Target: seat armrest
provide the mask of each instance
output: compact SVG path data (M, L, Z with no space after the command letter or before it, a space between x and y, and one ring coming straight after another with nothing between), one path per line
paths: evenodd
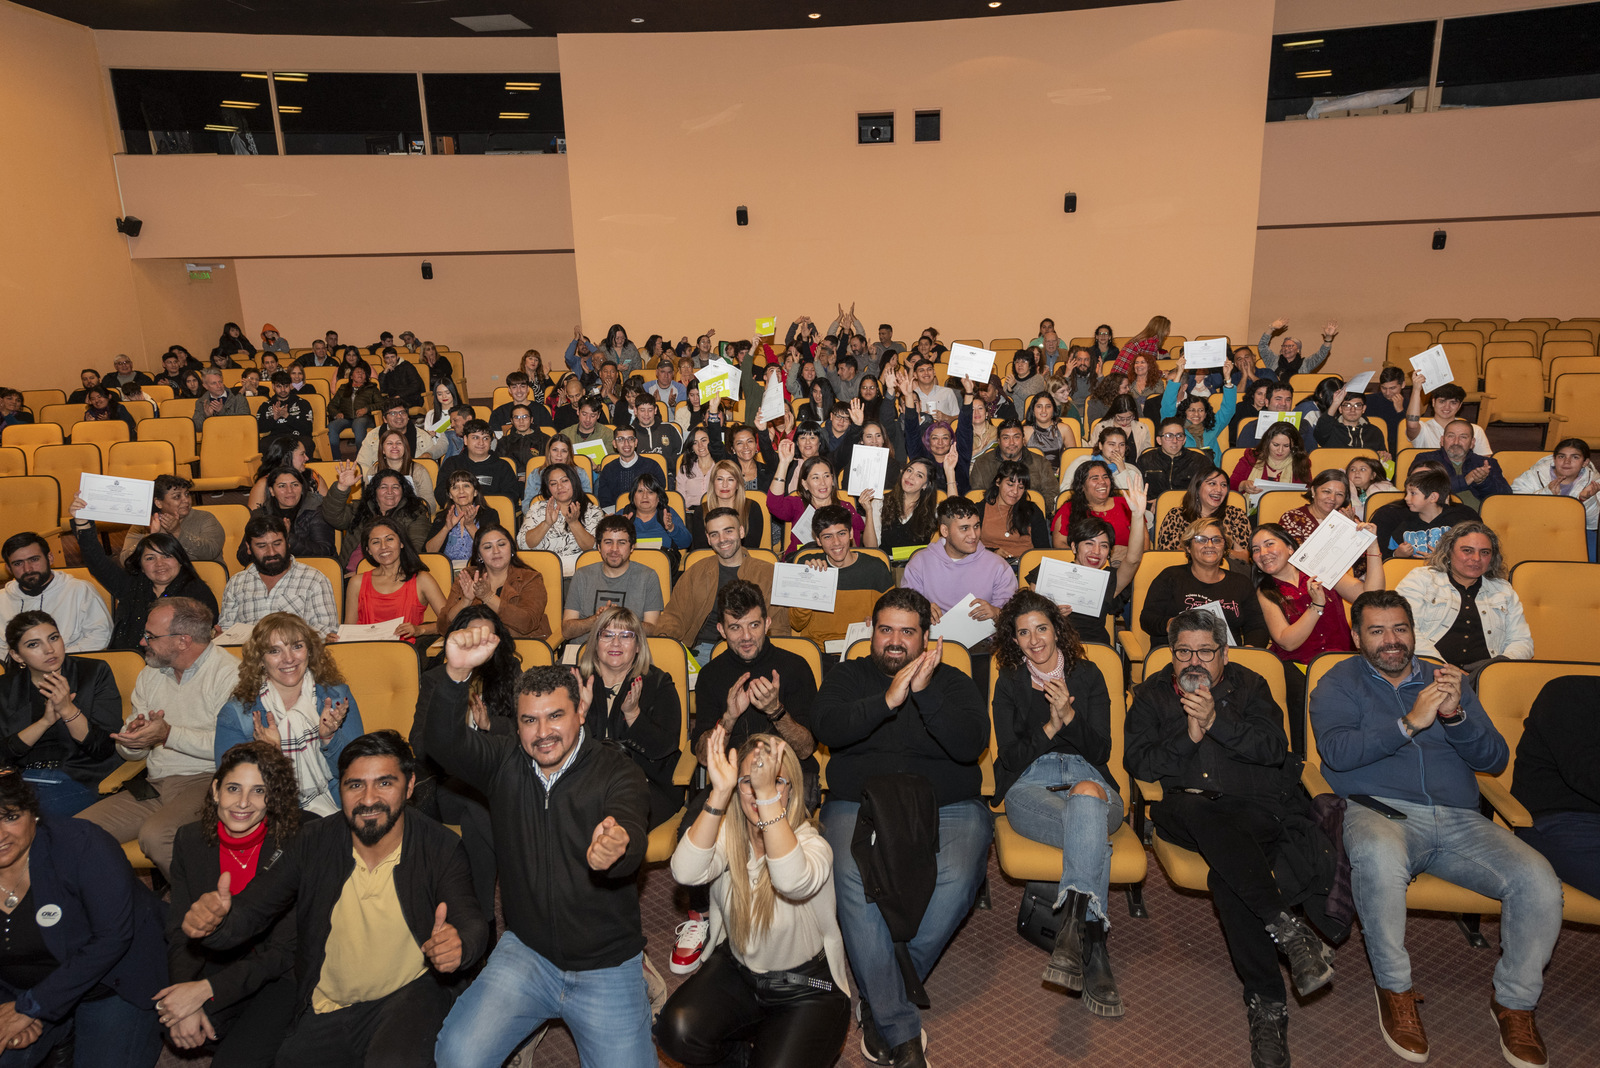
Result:
M680 759L675 768L673 779L674 784L678 786L689 786L698 762L693 753L680 753Z
M1321 771L1319 766L1308 762L1303 765L1301 780L1310 795L1314 797L1324 794L1331 794L1335 792L1327 782Z
M1164 797L1164 792L1160 784L1137 779L1132 779L1138 790L1141 800L1147 803L1160 802Z
M102 795L109 795L118 791L126 781L145 769L146 765L145 761L126 761L121 766L110 773L99 783L98 792Z
M1531 827L1534 823L1530 812L1518 801L1512 795L1508 787L1498 779L1484 774L1478 774L1477 779L1481 797L1510 828Z

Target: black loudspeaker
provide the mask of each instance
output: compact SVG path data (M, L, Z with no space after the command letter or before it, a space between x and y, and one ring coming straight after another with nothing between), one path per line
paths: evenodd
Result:
M1075 213L1077 209L1077 197L1075 193L1070 192L1065 194L1064 203L1064 213Z
M138 237L141 231L143 223L141 219L131 216L123 218L118 218L116 222L117 231L130 237Z
M747 206L738 206L736 209L736 224L739 226L747 226L749 221L749 216Z
M1434 230L1432 241L1432 250L1443 250L1446 246L1447 234L1444 229Z
M433 280L433 268L431 262L425 261L421 265L421 275L424 280Z

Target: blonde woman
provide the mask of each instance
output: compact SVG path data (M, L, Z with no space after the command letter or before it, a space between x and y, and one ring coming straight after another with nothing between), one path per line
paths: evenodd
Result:
M670 862L673 876L681 885L711 884L710 952L701 968L678 988L661 1011L656 1038L668 1056L686 1065L734 1063L782 1064L787 1068L825 1068L838 1058L849 1027L850 994L846 979L844 947L835 911L832 850L819 832L806 821L799 760L781 738L771 734L754 734L737 750L728 749L726 731L719 724L712 732L706 749L711 790L695 822L679 842Z
M691 549L709 548L701 517L718 507L730 507L740 515L743 528L742 544L747 548L770 547L762 545L761 536L765 526L763 505L747 496L744 480L739 465L733 460L724 460L717 463L711 472L707 491L688 521L692 538Z
M672 782L678 761L682 714L676 684L665 671L653 665L647 636L639 618L627 608L614 606L599 613L577 660L580 683L580 719L597 740L618 742L647 776L649 793L648 828L655 829L683 807L684 790Z
M1145 327L1128 342L1119 352L1113 366L1113 371L1126 375L1130 372L1134 358L1141 354L1154 357L1158 357L1165 352L1164 346L1171 329L1171 322L1167 317L1158 315L1151 318Z

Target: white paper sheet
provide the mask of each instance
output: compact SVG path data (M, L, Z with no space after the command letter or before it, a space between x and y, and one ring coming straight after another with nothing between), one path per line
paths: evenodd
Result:
M806 564L774 564L770 604L832 613L835 604L839 571L831 567L818 572Z
M147 526L152 516L154 481L114 476L106 476L85 472L81 473L77 495L85 500L85 506L77 514L77 519L140 526Z
M814 507L808 505L801 515L791 526L791 532L799 545L804 545L813 540L812 524L815 513Z
M1453 381L1453 376L1447 356L1441 345L1436 345L1410 358L1410 362L1415 371L1425 375L1424 392L1431 392L1443 385Z
M986 382L992 374L997 352L957 342L951 345L949 356L949 375L957 379L968 378L975 384Z
M1345 386L1348 395L1354 395L1364 393L1375 376L1375 372L1368 371L1355 376L1348 381Z
M397 640L396 630L404 620L403 616L396 618L378 623L365 625L355 624L341 624L337 630L340 642Z
M573 448L573 452L577 455L588 458L597 472L601 462L607 454L605 443L602 439L596 438L576 444Z
M1303 413L1295 411L1289 412L1262 412L1258 414L1256 430L1257 442L1263 436L1268 428L1277 422L1286 422L1297 428L1301 425Z
M242 622L231 625L213 638L213 644L224 646L237 646L242 645L250 638L255 624Z
M881 498L884 492L889 452L887 448L856 444L851 451L851 465L848 475L847 492L857 497L868 488Z
M781 377L773 376L766 386L762 402L756 417L760 421L770 424L781 419L786 409L784 389Z
M1258 491L1249 496L1249 506L1253 509L1257 507L1262 496L1267 492L1280 491L1302 491L1306 488L1305 484L1259 479L1254 481Z
M1088 616L1098 616L1103 605L1111 572L1046 557L1041 560L1035 590L1059 605Z
M1355 523L1341 513L1333 511L1290 558L1290 563L1303 573L1314 578L1330 590L1366 551L1375 539L1374 532L1360 530Z
M450 424L450 416L448 410L442 409L437 419L432 419L431 409L423 415L423 428L436 435Z
M856 641L870 639L872 632L872 626L870 622L857 622L849 625L843 638L825 642L823 650L827 653L842 656Z
M1223 620L1225 624L1230 622L1226 613L1219 601L1212 600L1199 606L1194 610L1211 612ZM1237 644L1233 637L1231 627L1227 629L1228 639L1227 643L1229 647L1233 647Z
M737 368L718 357L708 362L706 366L696 371L695 376L700 384L702 402L722 397L737 398L741 374Z
M1225 366L1228 354L1228 339L1224 337L1183 342L1182 351L1185 370L1201 369Z
M970 648L991 637L994 631L994 620L973 620L969 614L975 600L975 595L970 593L944 613L941 619L930 631L930 640L943 639L953 641Z

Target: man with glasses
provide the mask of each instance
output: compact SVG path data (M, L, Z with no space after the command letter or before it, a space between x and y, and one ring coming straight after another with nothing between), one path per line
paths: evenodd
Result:
M1135 462L1144 477L1150 502L1154 504L1162 493L1172 490L1185 490L1198 470L1211 466L1210 456L1186 448L1184 426L1180 418L1173 416L1162 420L1157 433L1156 448L1146 450Z
M137 838L142 850L165 876L169 874L176 829L197 819L215 770L214 737L217 713L230 698L237 682L240 660L211 643L213 618L209 609L191 597L160 600L148 615L141 643L147 666L138 674L131 699L132 714L113 738L123 759L144 762L146 768L120 791L78 814L124 842Z
M615 510L620 494L631 493L635 483L645 472L654 474L660 486L668 485L666 473L655 460L643 457L637 453L638 434L631 425L621 425L613 431L612 444L618 457L600 468L595 484L597 500L604 509Z
M1366 403L1362 394L1350 394L1342 387L1333 395L1325 418L1319 419L1312 430L1318 447L1359 448L1370 449L1385 461L1392 459L1388 451L1386 435L1383 429L1367 421L1365 417Z
M1287 413L1294 410L1294 390L1285 381L1269 387L1267 407L1263 411L1273 413ZM1239 427L1235 443L1235 447L1253 449L1259 444L1258 420L1253 419ZM1300 430L1303 444L1308 452L1317 447L1313 427L1301 425Z
M383 423L366 434L360 444L356 459L365 477L370 477L379 461L379 439L387 428L405 433L413 457L440 457L446 448L444 439L412 423L409 414L409 406L403 398L387 396L383 403Z
M1243 982L1254 1068L1288 1068L1286 995L1276 954L1287 956L1296 990L1303 997L1332 980L1333 951L1290 907L1326 895L1333 867L1299 863L1316 833L1296 782L1300 762L1289 759L1282 714L1262 676L1229 662L1226 624L1210 611L1179 612L1167 627L1173 662L1147 678L1137 689L1127 717L1125 764L1134 778L1161 784L1164 799L1150 806L1158 835L1200 855L1210 867L1209 884L1236 972Z

